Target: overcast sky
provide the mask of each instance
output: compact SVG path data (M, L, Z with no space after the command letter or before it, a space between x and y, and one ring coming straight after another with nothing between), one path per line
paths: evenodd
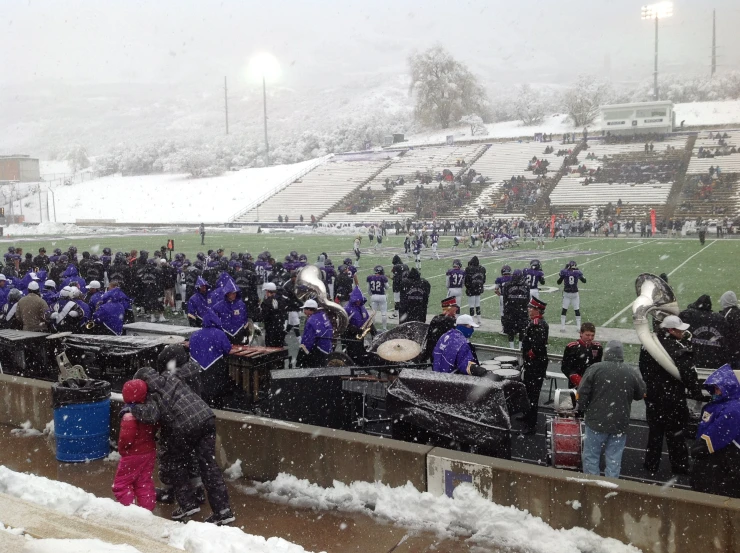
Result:
M2 12L0 39L0 66L3 70L3 84L42 83L207 83L227 75L232 79L242 78L249 55L261 50L272 52L283 64L283 82L287 85L334 83L367 73L405 72L408 53L440 42L488 82L566 82L581 72L604 73L616 81L636 81L652 75L654 33L652 22L640 20L640 0L571 0L447 1L261 0L194 1L190 0L0 0ZM736 0L676 0L673 18L660 22L661 71L709 74L712 10L716 7L720 70L740 68L740 2Z

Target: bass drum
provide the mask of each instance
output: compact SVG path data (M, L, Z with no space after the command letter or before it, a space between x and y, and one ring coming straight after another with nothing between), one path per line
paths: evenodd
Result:
M352 367L357 366L353 359L344 353L335 351L329 354L326 367Z
M576 418L555 416L547 418L547 440L548 464L554 468L573 470L577 471L581 470L581 458L583 447L584 430L582 421Z

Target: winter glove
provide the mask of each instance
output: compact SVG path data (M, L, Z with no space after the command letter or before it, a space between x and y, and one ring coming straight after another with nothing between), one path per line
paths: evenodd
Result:
M531 348L526 354L527 359L531 360L535 359L536 356L533 350Z
M482 376L486 376L488 371L484 368L481 366L476 364L472 364L469 368L468 371L470 375L475 376L481 377Z
M277 299L273 298L272 301L272 307L275 311L276 310L279 308L279 304Z
M73 318L76 318L80 316L80 314L78 311L72 310L67 315Z
M706 458L711 454L708 448L708 445L706 441L700 438L691 449L691 454L694 459L701 459Z
M571 374L569 378L570 383L575 387L578 387L582 379L582 377L578 374Z
M119 417L123 419L124 414L131 413L132 407L136 404L127 403L121 409L119 413Z

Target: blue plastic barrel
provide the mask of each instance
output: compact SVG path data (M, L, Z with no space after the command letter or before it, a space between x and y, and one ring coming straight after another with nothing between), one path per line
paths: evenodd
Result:
M69 380L54 385L52 389L56 443L56 459L65 462L83 462L105 457L109 454L110 414L110 384L104 381L86 380Z

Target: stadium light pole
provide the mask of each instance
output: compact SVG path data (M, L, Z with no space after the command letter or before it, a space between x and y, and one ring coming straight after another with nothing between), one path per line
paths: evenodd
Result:
M666 1L644 6L641 9L641 19L654 19L655 23L655 37L654 70L654 100L659 100L658 87L658 25L659 19L664 19L673 16L673 2Z
M249 64L249 72L253 78L261 79L263 91L264 140L265 140L265 162L266 166L270 165L269 147L267 121L266 84L267 80L274 81L280 76L280 65L276 58L271 54L264 52L253 56Z

